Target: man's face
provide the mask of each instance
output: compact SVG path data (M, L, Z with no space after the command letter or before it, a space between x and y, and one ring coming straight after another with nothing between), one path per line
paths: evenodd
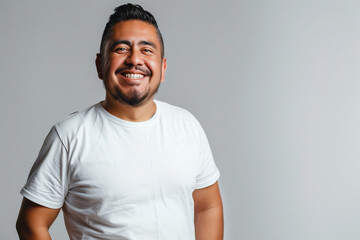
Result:
M106 97L134 106L140 106L153 98L161 82L164 81L166 65L166 59L161 59L161 47L156 28L152 25L143 21L137 20L129 20L115 24L112 31L112 36L109 41L102 64L100 57L97 58L97 65L100 78L103 79L107 93Z

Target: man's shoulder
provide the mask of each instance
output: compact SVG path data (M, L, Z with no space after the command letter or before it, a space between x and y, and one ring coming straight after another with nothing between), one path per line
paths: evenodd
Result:
M78 135L81 130L85 128L90 124L94 123L97 117L97 104L94 105L80 111L77 111L72 113L60 121L56 124L55 123L55 127L59 134L63 137L70 137Z
M164 102L157 100L156 99L156 103L161 109L161 113L166 117L173 119L184 120L184 121L197 122L197 121L193 114L189 111L183 108Z

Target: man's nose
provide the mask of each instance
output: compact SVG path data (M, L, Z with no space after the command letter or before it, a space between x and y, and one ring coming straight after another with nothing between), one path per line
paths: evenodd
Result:
M143 58L143 57L140 51L135 49L132 49L128 56L126 60L126 64L137 66L138 65L142 65L144 63Z

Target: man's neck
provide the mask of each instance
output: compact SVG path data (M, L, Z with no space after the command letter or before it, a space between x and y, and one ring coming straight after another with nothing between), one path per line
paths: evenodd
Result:
M140 122L148 120L155 114L156 110L156 105L154 102L153 98L147 100L147 102L140 106L136 107L111 99L110 100L107 96L106 99L102 102L101 103L104 108L111 114L121 119L134 122Z

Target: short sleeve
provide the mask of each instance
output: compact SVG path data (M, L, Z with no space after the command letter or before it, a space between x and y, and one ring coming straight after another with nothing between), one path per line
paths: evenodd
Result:
M197 175L196 180L196 184L195 189L199 189L207 187L213 184L219 179L220 175L220 173L214 161L210 146L205 133L200 124L198 124L198 128L200 141L201 151L201 168L200 173Z
M32 168L28 177L27 182L20 192L24 197L40 205L54 209L61 208L63 204L67 191L67 151L60 138L55 127L53 127L50 131L45 140L37 158Z

